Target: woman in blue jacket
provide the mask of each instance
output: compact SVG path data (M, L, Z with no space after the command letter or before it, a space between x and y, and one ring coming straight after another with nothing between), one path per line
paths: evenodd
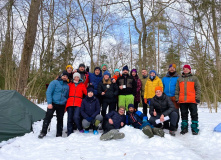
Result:
M90 85L87 89L87 95L83 100L81 106L81 114L83 118L82 125L85 130L84 133L89 133L89 129L92 124L93 128L93 132L95 135L99 133L98 132L97 130L100 123L102 122L103 118L100 114L100 106L99 101L94 95L94 91L93 87L90 87Z

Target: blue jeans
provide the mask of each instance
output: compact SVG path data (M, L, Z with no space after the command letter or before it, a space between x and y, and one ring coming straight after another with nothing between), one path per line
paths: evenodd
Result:
M72 106L71 106L67 108L68 117L67 128L68 134L69 136L72 132L73 134L73 123L75 123L79 131L83 129L82 127L80 113L80 107Z

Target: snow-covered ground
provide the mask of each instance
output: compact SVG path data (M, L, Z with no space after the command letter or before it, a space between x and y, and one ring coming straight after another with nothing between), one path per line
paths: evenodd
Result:
M221 122L221 116L220 109L218 113L209 113L208 108L203 108L199 107L199 124L200 134L197 136L193 136L190 131L184 135L179 135L180 129L177 132L175 137L170 136L169 134L165 134L165 138L161 138L157 136L150 139L141 132L143 131L127 126L123 127L120 131L125 133L125 138L121 140L103 141L99 140L101 133L98 135L93 135L92 131L88 134L80 133L77 131L68 137L67 138L65 132L66 130L67 114L65 114L64 121L64 128L63 137L56 138L56 118L53 118L50 131L44 139L38 139L38 135L41 129L42 121L37 122L33 125L34 133L29 133L21 137L19 137L0 143L0 160L37 160L35 159L65 160L71 159L78 160L152 160L168 160L166 159L177 160L200 160L204 159L211 160L221 160L221 133L213 132L214 127ZM46 109L47 105L38 105L44 109ZM168 129L164 131L168 133Z

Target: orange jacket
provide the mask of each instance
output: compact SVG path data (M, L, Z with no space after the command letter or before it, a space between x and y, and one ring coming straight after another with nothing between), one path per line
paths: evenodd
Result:
M121 75L116 76L118 75L113 75L112 80L114 78L116 80L121 76Z

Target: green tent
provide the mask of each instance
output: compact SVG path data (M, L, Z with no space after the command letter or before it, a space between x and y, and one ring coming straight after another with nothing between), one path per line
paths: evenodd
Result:
M45 115L45 111L27 99L16 91L14 90L0 90L0 142L4 140L9 140L7 139L13 138L17 136L22 136L26 133L28 133L32 131L32 123L40 120L43 119Z

